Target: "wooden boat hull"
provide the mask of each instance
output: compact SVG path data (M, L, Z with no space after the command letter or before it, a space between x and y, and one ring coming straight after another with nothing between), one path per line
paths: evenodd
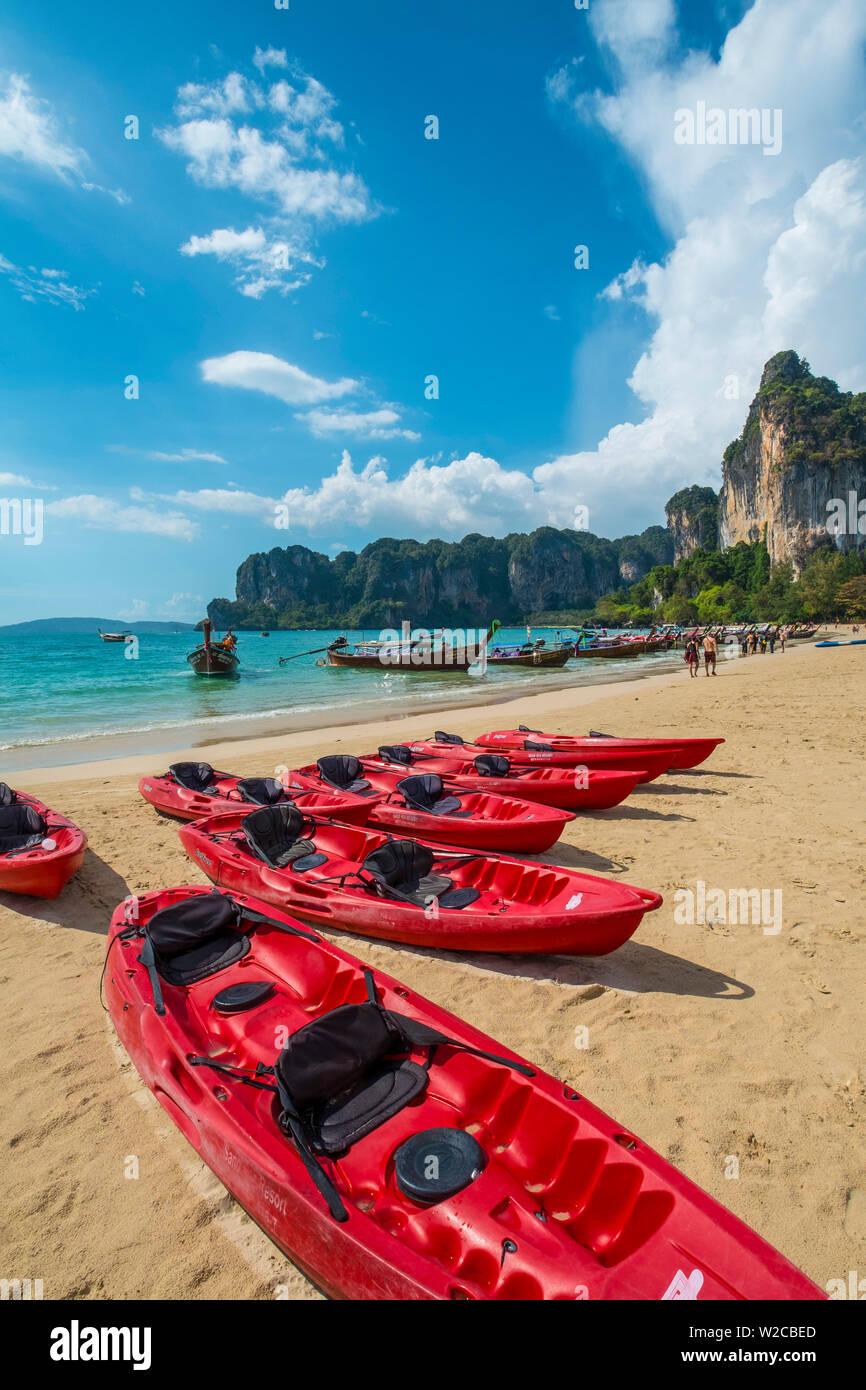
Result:
M419 656L414 662L410 652L371 654L357 654L343 650L331 650L327 654L327 664L332 666L383 671L394 670L431 674L443 672L467 671L481 660L478 653L467 654L466 649L456 649L452 652L435 652L425 661ZM497 655L496 648L488 649L485 660L489 668L498 669L502 667L541 668L562 668L573 654L573 647L567 646L547 649L542 648L523 653Z
M624 643L605 647L583 648L577 647L574 652L575 658L605 658L612 659L638 656L647 652L647 642L640 641L638 642Z
M210 677L224 677L236 675L239 664L239 658L236 653L212 646L208 647L202 646L187 655L187 660L195 675Z

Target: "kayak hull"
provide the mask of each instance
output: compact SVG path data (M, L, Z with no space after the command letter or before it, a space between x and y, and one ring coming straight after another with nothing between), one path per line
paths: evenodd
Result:
M115 1029L143 1081L199 1156L276 1245L331 1298L354 1300L525 1301L719 1299L821 1299L821 1292L773 1248L644 1144L555 1077L534 1068L528 1077L510 1065L523 1059L380 971L371 971L377 1002L468 1046L497 1053L497 1062L442 1045L432 1052L426 1086L418 1098L355 1143L327 1168L346 1206L347 1220L335 1222L278 1120L279 1106L271 1094L189 1061L192 1054L251 1068L273 1065L278 1047L274 1040L343 1004L360 1003L367 997L362 962L327 941L290 935L293 919L247 896L237 895L239 907L269 913L274 925L257 924L245 959L184 988L163 983L166 1013L157 1016L147 974L138 960L140 940L119 938L130 918L145 924L156 910L209 890L177 887L120 904L109 928L105 997ZM484 1166L458 1193L421 1207L402 1192L396 1179L394 1154L408 1138L440 1126L472 1133L483 1151ZM242 1013L218 1017L211 1003L218 992L252 977L274 986L269 997Z
M238 814L180 825L179 838L191 860L222 890L249 892L314 924L338 926L371 938L433 948L497 953L603 955L617 949L635 933L645 913L662 906L659 894L604 878L554 866L488 854L466 854L434 844L434 871L451 877L455 887L474 887L480 896L461 909L443 908L434 898L427 907L380 897L351 882L367 855L394 837L379 830L322 823L309 835L318 850L328 855L325 863L305 873L272 867L253 856L243 840Z
M47 837L56 842L55 850L46 850L38 846L31 850L11 856L0 854L0 891L44 899L55 899L82 865L87 845L86 835L72 821L52 810L36 798L19 792L16 800L32 805L48 824Z
M641 780L641 771L610 770L597 768L588 769L582 774L571 769L552 766L512 768L511 774L505 777L483 776L477 772L471 760L430 757L415 754L410 770L435 772L450 786L476 789L570 811L586 811L607 809L619 804L629 796ZM379 770L391 767L375 755L364 755L360 760L365 769Z
M500 745L485 746L479 743L465 743L457 746L432 740L413 740L409 745L412 752L441 757L454 757L456 750L462 758L472 759L497 747L507 754L512 764L520 768L540 767L639 772L639 783L648 783L669 770L669 750L635 751L597 746L601 740L587 741L588 747L580 750L555 746L549 750Z
M647 754L663 753L668 759L668 769L685 770L702 764L725 739L719 738L628 739L603 736L587 737L549 734L533 731L529 737L551 744L556 751L571 751L588 755L599 748L608 748L619 754L640 756ZM507 749L521 746L527 737L526 731L517 730L493 731L479 736L476 742L488 749L494 748Z
M514 853L544 853L556 843L573 814L557 808L475 790L459 790L460 814L436 814L408 805L398 789L398 783L410 774L385 767L378 769L364 767L364 777L370 784L367 795L368 825L412 838L468 848ZM311 788L326 787L316 766L311 765L291 772L287 781ZM458 792L449 785L448 792Z
M162 813L184 820L192 820L245 807L252 812L254 804L242 801L235 790L239 778L225 773L215 772L215 782L219 795L209 795L183 788L170 777L143 777L138 784L141 796ZM289 793L286 799L290 800L307 814L359 825L366 824L371 807L361 799L350 794L324 790Z

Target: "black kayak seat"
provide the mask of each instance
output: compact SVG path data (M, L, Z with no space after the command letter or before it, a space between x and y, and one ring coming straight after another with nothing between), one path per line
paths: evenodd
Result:
M431 872L435 856L430 848L411 840L390 840L367 855L361 867L371 876L379 895L427 908L435 898L441 907L457 909L468 905L480 896L478 890L472 887L454 888L451 877Z
M524 740L524 749L528 751L540 751L551 752L555 751L552 745L529 740Z
M378 748L379 757L384 761L400 764L404 766L411 766L413 759L413 754L410 748L405 745L383 745Z
M17 793L4 782L0 782L0 807L11 806L17 801Z
M213 785L216 775L212 766L205 762L180 762L170 766L169 775L176 783L185 789L196 793L213 795L217 794L217 790Z
M483 754L475 758L474 766L479 775L493 777L507 777L512 775L511 764L507 757L496 754Z
M286 799L283 785L275 778L251 778L239 780L236 789L242 800L258 805L271 805L276 804Z
M453 794L443 795L443 783L439 774L427 773L404 778L397 783L397 789L404 798L408 806L433 815L455 814L460 812L461 800Z
M153 948L155 966L161 977L171 984L185 986L201 980L246 956L250 949L250 939L239 930L241 911L232 900L218 893L209 893L187 898L160 910L151 917L147 925L146 934Z
M590 729L589 733L589 737L600 738L616 738L617 736Z
M435 731L434 736L434 742L456 745L462 745L465 741L462 737L456 734L449 733L442 731Z
M311 868L326 861L326 854L316 854L314 841L300 837L305 818L299 808L288 802L269 806L261 806L244 817L241 823L241 829L248 847L256 858L275 868L285 868L298 861L304 861L303 868Z
M359 760L352 755L342 754L326 756L318 759L316 765L322 780L340 791L361 792L371 787L369 781L363 777L363 770Z
M20 852L38 846L45 837L48 829L46 822L39 812L29 803L16 801L10 805L0 806L0 855Z

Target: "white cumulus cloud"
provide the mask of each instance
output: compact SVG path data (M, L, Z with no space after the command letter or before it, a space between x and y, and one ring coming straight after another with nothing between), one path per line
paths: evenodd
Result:
M359 383L349 377L331 381L316 377L301 368L271 354L240 350L223 356L204 360L200 365L202 376L205 381L220 385L259 391L277 398L291 405L310 405L342 397L358 389Z
M336 117L337 99L321 82L288 63L284 50L257 48L252 61L260 76L254 79L235 71L212 83L187 83L178 90L175 108L176 122L156 132L167 147L185 159L188 174L197 183L209 189L234 189L256 206L259 225L238 233L229 227L190 237L180 249L186 255L213 254L235 266L237 288L257 299L273 288L284 292L302 287L322 262L314 250L316 236L329 226L364 222L378 213L363 178L352 169L338 167L336 157L344 142L343 126ZM265 75L267 68L285 69L287 74L270 83Z

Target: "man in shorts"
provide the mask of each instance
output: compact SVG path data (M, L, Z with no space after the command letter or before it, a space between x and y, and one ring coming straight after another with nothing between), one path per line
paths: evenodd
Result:
M717 642L715 636L711 634L707 634L703 641L705 668L707 676L716 674Z

